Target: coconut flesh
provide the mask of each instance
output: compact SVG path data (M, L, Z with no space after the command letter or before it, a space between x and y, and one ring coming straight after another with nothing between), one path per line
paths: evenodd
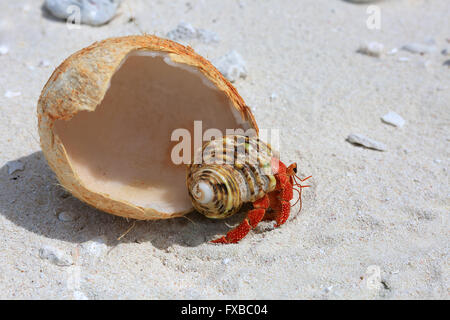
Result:
M144 209L147 213L143 215L130 214L129 216L140 219L167 218L191 211L192 207L186 188L186 168L184 164L177 165L171 160L172 148L180 142L170 140L174 129L185 128L191 133L192 143L194 138L194 120L201 120L203 132L210 128L217 128L225 134L225 130L239 128L246 130L254 125L249 121L244 119L233 104L229 96L195 67L186 64L174 62L165 52L137 50L127 54L112 76L107 90L100 104L92 111L79 111L68 119L58 119L54 121L52 133L63 146L71 169L79 184L94 194L100 194L109 199ZM75 194L81 199L99 208L106 207L86 197ZM115 214L126 216L126 213L107 210ZM48 162L55 171L56 164Z

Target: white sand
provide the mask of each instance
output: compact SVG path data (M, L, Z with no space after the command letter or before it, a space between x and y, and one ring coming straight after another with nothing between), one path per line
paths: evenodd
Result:
M382 20L381 31L366 28L367 4L358 5L338 0L268 1L172 1L125 1L119 10L120 15L109 24L101 27L82 26L80 30L69 30L64 24L41 13L40 1L1 1L0 8L0 43L10 49L0 56L0 225L0 298L170 299L174 298L363 299L449 298L449 179L450 69L442 64L450 58L440 53L450 42L450 1L396 0L379 2ZM132 226L133 222L97 211L68 195L59 187L40 150L36 127L36 104L41 90L54 68L73 52L103 38L145 32L163 36L183 21L218 34L221 42L208 44L192 40L194 49L211 60L235 49L247 61L248 76L234 84L253 111L261 128L281 128L281 156L286 163L299 162L301 176L312 175L312 188L304 190L303 209L299 216L295 207L289 222L274 231L268 223L262 224L238 245L216 246L206 242L229 230L224 221L211 221L196 213L170 221L140 222L119 241L115 240ZM413 42L421 42L433 37L439 51L422 55L403 51L377 58L355 52L364 43L375 41L383 44L387 52ZM351 133L360 133L387 145L387 152L381 152L354 146L344 140ZM407 121L401 129L384 123L379 118L393 110ZM38 251L45 246L60 249L51 260L41 258ZM21 160L25 170L8 174L7 161ZM73 261L73 266L60 266L50 261L59 258ZM242 214L226 222L233 225L242 219ZM17 96L5 97L7 91L22 93ZM133 15L139 27L126 21ZM80 245L96 237L98 241Z

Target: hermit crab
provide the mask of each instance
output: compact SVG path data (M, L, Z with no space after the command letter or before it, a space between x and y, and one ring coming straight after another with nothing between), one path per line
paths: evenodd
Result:
M290 201L293 197L293 190L297 190L301 207L301 190L309 185L301 185L302 182L310 178L300 179L297 175L297 164L293 163L288 168L280 160L277 152L273 151L270 145L263 142L257 138L240 135L229 135L222 138L205 143L201 150L202 162L188 165L186 182L193 205L195 209L209 218L220 219L228 217L239 211L244 203L251 202L253 208L248 212L246 217L239 225L224 236L212 241L216 243L237 243L263 220L276 220L275 228L285 223L289 216L291 207Z
M289 213L293 190L301 191L300 181L295 175L295 165L285 167L270 146L257 139L259 132L254 116L236 89L210 62L190 48L169 40L149 35L137 35L107 39L97 42L71 55L56 68L43 88L37 104L38 129L42 150L60 185L75 197L100 210L123 217L142 220L169 219L184 216L194 208L212 218L224 218L238 211L243 203L252 202L254 207L240 226L218 242L237 242L262 219L274 219L278 226L285 222ZM188 185L186 189L186 162L179 163L173 162L172 155L178 144L176 132L181 130L190 137L202 136L209 128L225 132L229 130L254 130L253 136L234 146L260 149L255 162L221 164L212 171L210 180L203 178L210 164L189 164ZM205 150L222 141L239 141L238 137L227 137L206 145ZM223 183L209 184L217 172L221 178L230 177ZM214 200L226 201L215 207L202 198L202 194ZM196 122L202 123L197 131Z

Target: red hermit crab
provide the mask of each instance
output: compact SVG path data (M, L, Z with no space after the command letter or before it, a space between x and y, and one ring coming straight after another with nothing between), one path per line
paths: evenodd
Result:
M235 228L230 231L224 236L213 241L215 243L237 243L263 220L276 220L275 228L285 223L289 216L291 207L290 201L293 197L293 189L298 192L301 205L301 190L306 186L299 184L311 177L300 179L297 175L297 164L293 163L287 168L280 160L278 154L267 144L258 139L240 135L229 135L206 143L202 147L201 162L189 165L187 172L187 185L190 197L195 209L209 218L218 219L226 218L238 212L244 203L251 202L253 207L247 214L246 218Z

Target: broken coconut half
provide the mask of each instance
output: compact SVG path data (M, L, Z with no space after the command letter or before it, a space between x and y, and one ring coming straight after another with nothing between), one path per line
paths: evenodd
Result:
M190 132L193 141L195 120L202 120L202 131L215 127L225 133L225 129L258 129L251 112L235 89L208 61L197 54L190 48L171 41L152 36L129 36L107 39L83 49L66 59L53 73L43 89L37 106L39 131L43 153L62 186L79 199L99 209L116 215L138 219L162 219L180 216L192 210L192 205L188 195L185 179L185 164L175 165L171 158L172 148L180 141L171 141L172 132L182 127Z

